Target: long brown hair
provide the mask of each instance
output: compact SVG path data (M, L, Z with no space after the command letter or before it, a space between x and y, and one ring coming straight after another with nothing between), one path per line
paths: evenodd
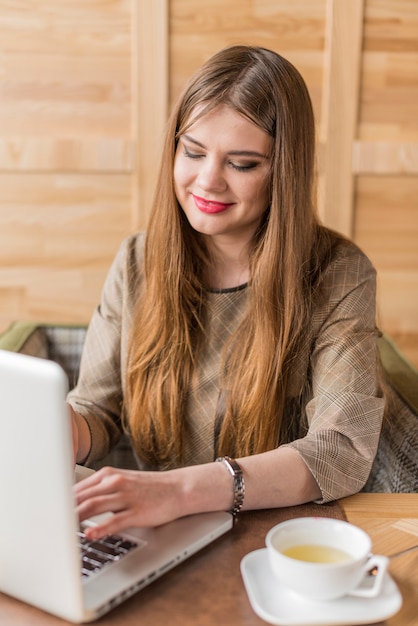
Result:
M287 426L283 413L290 365L309 334L312 296L320 271L331 245L329 233L319 225L314 207L315 131L313 111L307 88L300 74L286 59L268 49L238 45L221 50L205 63L190 80L169 119L158 182L147 232L144 263L145 285L140 295L134 321L127 379L126 412L130 431L139 454L146 462L159 466L181 463L185 428L183 412L200 345L204 338L206 293L205 270L210 259L202 238L191 228L176 198L173 180L174 159L178 138L197 117L195 108L199 105L199 117L220 104L225 104L257 125L272 137L270 206L254 239L250 256L250 290L245 317L225 348L221 366L222 387L227 393L216 453L241 456L265 451L277 446Z

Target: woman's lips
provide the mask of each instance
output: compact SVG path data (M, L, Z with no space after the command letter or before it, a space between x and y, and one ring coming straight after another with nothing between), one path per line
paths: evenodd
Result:
M195 195L193 193L193 197L196 207L201 211L208 214L212 214L219 213L224 211L235 203L224 203L216 201L211 201Z

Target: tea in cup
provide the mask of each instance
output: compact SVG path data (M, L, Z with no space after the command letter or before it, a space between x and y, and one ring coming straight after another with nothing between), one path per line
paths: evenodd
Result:
M312 600L331 600L348 594L363 597L375 597L380 591L388 563L387 557L371 554L371 540L367 533L358 527L345 521L319 517L308 517L288 520L275 526L267 533L266 540L269 561L272 571L279 583L306 598ZM377 567L377 575L372 578L371 584L365 585L359 584L367 577L369 570Z

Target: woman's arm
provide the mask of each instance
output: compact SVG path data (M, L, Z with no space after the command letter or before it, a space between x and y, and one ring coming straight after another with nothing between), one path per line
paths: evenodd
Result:
M75 462L80 464L84 463L89 454L91 447L91 433L86 421L81 415L75 412L73 408L69 405L72 428L72 432L74 455Z
M121 410L123 398L123 383L125 375L127 343L130 332L130 326L136 292L135 288L142 265L141 260L143 241L142 235L138 234L123 241L108 272L103 288L100 301L93 314L87 331L80 364L80 373L76 387L70 391L67 399L74 415L73 426L78 425L78 429L73 430L75 438L74 444L77 451L78 442L85 447L77 452L76 457L79 462L91 463L105 457L122 435Z
M124 528L132 526L156 526L185 515L218 510L231 510L233 502L233 479L222 463L216 462L161 472L144 472L105 467L76 485L75 491L80 521L91 516L110 511L115 513L98 526L87 529L90 538L97 538L106 534L119 532ZM245 496L243 509L255 509L295 505L317 499L321 492L311 473L298 453L291 448L281 447L272 451L238 460L243 472L245 484Z
M380 333L376 325L376 273L369 260L353 244L342 249L329 267L321 285L322 301L314 316L319 326L310 355L310 373L312 393L304 409L309 428L307 435L287 444L300 454L321 488L320 502L327 502L358 492L367 481L377 449L383 418L385 402L380 383L377 341Z

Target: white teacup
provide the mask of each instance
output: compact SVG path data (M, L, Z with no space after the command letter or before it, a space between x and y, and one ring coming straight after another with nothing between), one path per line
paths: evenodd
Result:
M273 527L266 535L266 544L272 572L280 583L303 597L313 600L329 600L349 594L364 597L375 597L380 591L388 563L387 557L371 554L371 540L367 533L354 525L344 521L319 517L307 517L288 520ZM377 566L377 575L368 577L367 572ZM360 585L367 578L370 584Z

